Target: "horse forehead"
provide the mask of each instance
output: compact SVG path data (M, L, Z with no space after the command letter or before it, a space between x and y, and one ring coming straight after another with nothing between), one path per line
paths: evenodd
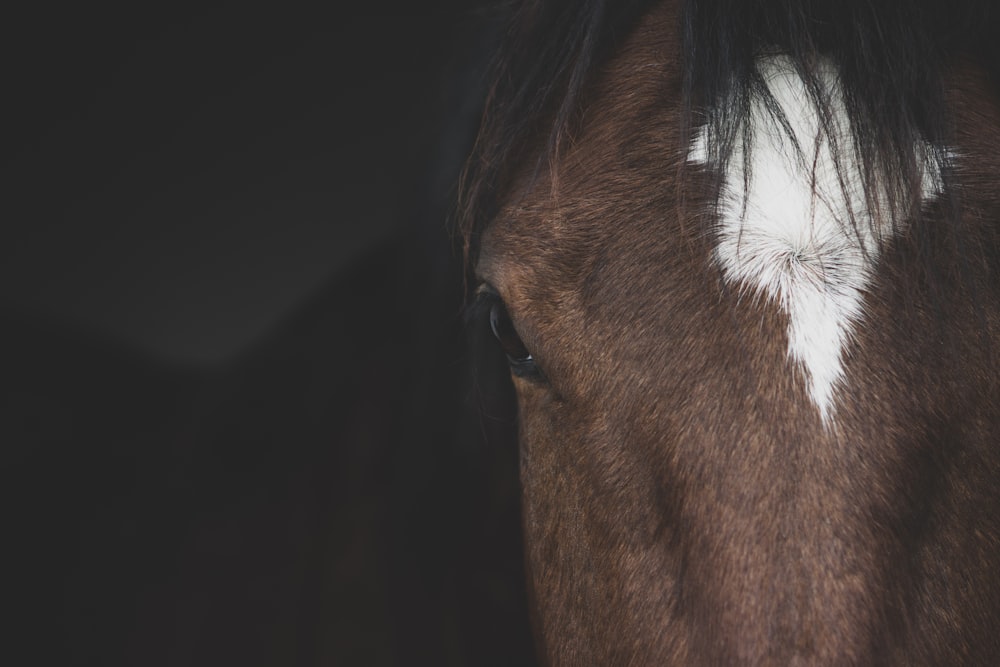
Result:
M690 146L681 146L676 131L680 111L657 96L657 79L664 77L665 67L651 59L653 52L636 47L615 60L593 98L588 126L556 166L551 182L534 189L505 227L514 242L507 269L517 275L516 283L536 289L543 282L562 304L575 300L582 285L596 278L613 285L639 281L621 294L658 293L670 286L669 264L655 261L686 247L705 251L705 243L685 243L684 232L714 244L696 266L685 262L686 269L708 275L716 268L738 292L751 291L778 306L788 317L788 355L809 386L810 397L825 422L832 417L835 397L844 380L843 355L847 344L864 315L863 294L869 288L881 244L875 236L892 231L867 220L866 203L860 193L858 155L847 155L843 173L834 173L828 144L819 144L819 173L808 174L764 109L755 109L749 121L761 125L754 134L761 139L747 161L757 171L749 181L744 179L742 154L736 156L723 180L718 222L707 226L703 218L683 222L673 193L684 162L694 169L711 169L701 132ZM801 145L812 146L819 135L818 120L804 102L804 86L786 60L778 56L759 63L776 101L781 105ZM927 171L922 194L925 200L940 193L941 183ZM933 147L916 146L917 156L930 156ZM832 66L825 73L832 87L838 75ZM850 222L861 218L860 235ZM842 103L836 103L834 113L842 113Z
M647 36L630 43L611 63L596 83L584 113L586 121L561 150L557 160L548 165L544 156L528 158L507 205L483 234L481 264L515 277L534 279L543 274L548 281L573 282L582 278L581 273L597 262L613 270L602 272L613 279L615 264L627 265L635 260L635 253L615 251L675 245L674 188L687 152L679 140L680 108L679 101L680 73L660 37L666 29L660 20L644 26ZM541 177L534 165L545 164L547 168Z
M864 183L863 160L851 140L850 123L836 68L831 62L818 62L821 82L830 96L829 116L825 127L810 98L807 87L790 58L778 55L759 58L756 66L768 88L770 101L755 100L745 123L751 127L751 141L738 145L722 176L714 257L728 283L776 303L788 317L788 355L802 370L812 399L825 422L833 417L835 397L845 380L843 357L854 332L866 317L864 295L873 284L882 251L910 215L883 188L892 179L876 177L874 193L878 205L873 207ZM921 141L912 149L921 167L921 201L925 202L941 194L942 185L933 147ZM712 167L704 127L696 136L688 159ZM773 114L778 107L785 122L780 125Z

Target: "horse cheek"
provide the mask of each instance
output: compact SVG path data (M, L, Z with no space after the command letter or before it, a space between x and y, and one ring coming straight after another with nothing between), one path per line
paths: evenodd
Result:
M588 581L592 580L591 559L583 537L586 533L579 499L580 485L577 470L578 454L570 432L564 427L571 418L567 406L543 388L518 386L520 464L528 587L532 611L532 622L539 654L551 664L586 664L594 658L591 634L584 616L592 606L588 596Z

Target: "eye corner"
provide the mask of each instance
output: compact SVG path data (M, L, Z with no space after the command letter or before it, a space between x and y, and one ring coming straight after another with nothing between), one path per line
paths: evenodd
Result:
M532 356L530 356L526 359L522 360L511 359L508 355L508 364L512 374L516 377L539 383L547 383L548 381L545 375Z

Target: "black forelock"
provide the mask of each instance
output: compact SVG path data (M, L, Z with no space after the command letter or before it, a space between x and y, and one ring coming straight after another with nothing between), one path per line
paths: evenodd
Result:
M507 3L502 8L507 25L490 71L489 90L478 137L464 174L460 193L459 218L468 256L480 227L492 217L516 162L522 157L530 142L543 140L546 149L538 159L553 157L576 115L580 94L594 69L613 53L615 48L629 33L632 25L654 1L650 0L588 0L568 1L525 0Z
M801 77L828 139L837 146L834 101L823 75L823 62L835 63L850 127L849 146L840 141L834 155L858 155L868 207L919 215L912 205L918 201L924 169L935 169L948 185L947 151L951 130L944 103L944 68L951 57L962 50L972 54L989 36L987 3L980 0L964 2L873 0L686 0L683 20L685 103L691 123L707 123L709 153L721 176L736 144L750 142L748 117L753 103L761 100L780 126L786 123L756 65L761 54L780 53L788 57ZM919 155L916 147L929 144L937 150L932 156Z
M837 64L855 149L861 158L866 190L876 185L877 174L888 175L893 182L881 184L893 198L909 197L920 188L922 163L913 150L921 139L939 146L947 144L951 129L944 109L942 73L947 59L960 51L975 56L993 43L997 12L991 11L989 0L956 0L949 2L886 0L682 0L681 51L683 55L685 127L707 124L710 156L723 166L745 130L752 101L770 96L756 64L763 53L787 54L802 77L821 118L830 117L829 87L823 84L819 63L824 59ZM545 141L539 160L554 160L560 144L576 118L582 90L597 67L610 56L653 2L649 0L597 0L563 1L527 0L508 6L510 21L492 69L491 85L479 137L463 178L460 218L468 259L474 258L478 233L494 214L516 164ZM869 191L869 201L880 198Z

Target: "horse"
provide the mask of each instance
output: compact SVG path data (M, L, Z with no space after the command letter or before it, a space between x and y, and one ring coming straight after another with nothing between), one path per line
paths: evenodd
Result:
M514 8L494 62L483 120L462 182L459 236L466 255L470 318L505 354L515 397L526 574L537 653L551 665L917 665L1000 664L1000 178L1000 103L995 52L996 16L981 3L844 0L673 0L567 3L526 0Z

